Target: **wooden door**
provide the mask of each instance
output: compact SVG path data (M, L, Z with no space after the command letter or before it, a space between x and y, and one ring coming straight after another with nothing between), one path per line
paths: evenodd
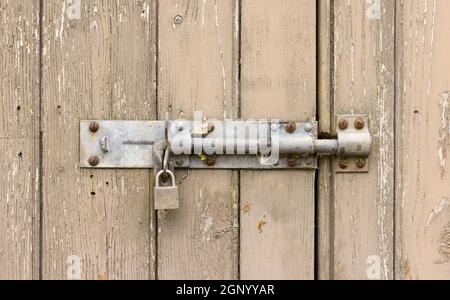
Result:
M448 0L113 0L0 0L0 151L0 202L0 279L442 279L448 279L450 195L448 182L450 62L448 56L450 43L446 35L450 9ZM79 168L79 120L163 120L167 113L171 119L192 119L194 111L201 111L209 119L279 119L283 121L319 121L320 138L335 138L337 114L368 114L373 142L368 174L338 174L337 158L321 157L317 171L177 170L181 202L180 210L155 212L153 205L154 174L149 170L125 169L99 170Z

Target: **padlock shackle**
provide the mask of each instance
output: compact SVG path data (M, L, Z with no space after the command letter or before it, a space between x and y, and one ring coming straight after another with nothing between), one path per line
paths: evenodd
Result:
M165 170L167 171L162 170L158 172L156 176L156 187L160 187L160 179L161 175L165 173L169 174L170 177L172 182L172 186L176 186L176 182L174 173L170 170Z

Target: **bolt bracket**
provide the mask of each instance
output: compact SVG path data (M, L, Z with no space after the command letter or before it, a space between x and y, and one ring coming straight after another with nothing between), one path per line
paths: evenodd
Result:
M369 160L368 155L371 149L372 139L369 129L369 117L366 115L338 115L336 119L338 140L339 142L338 158L336 161L336 169L338 173L369 173ZM339 126L339 124L345 124L348 126Z

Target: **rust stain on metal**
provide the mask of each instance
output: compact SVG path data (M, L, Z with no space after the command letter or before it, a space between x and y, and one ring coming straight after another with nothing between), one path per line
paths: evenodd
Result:
M348 121L345 119L341 119L338 124L339 128L339 129L344 130L346 130L348 127Z
M362 129L365 127L365 122L363 118L360 117L355 120L354 125L355 129L361 130Z
M98 166L99 162L100 164L100 159L96 156L91 156L89 159L89 164L94 167L97 166Z
M347 169L349 166L349 161L347 160L340 160L339 163L339 167L342 169Z
M207 166L212 167L216 164L216 158L214 157L207 157L205 161L205 162Z
M99 130L100 126L98 122L94 121L92 121L89 125L89 129L92 133L96 133Z
M292 168L297 166L297 159L295 158L288 158L287 160L288 166Z
M358 159L356 163L357 167L361 169L365 167L366 165L366 160L364 159Z
M287 124L286 125L286 132L290 133L294 133L297 129L297 127L296 123L292 122L291 122Z

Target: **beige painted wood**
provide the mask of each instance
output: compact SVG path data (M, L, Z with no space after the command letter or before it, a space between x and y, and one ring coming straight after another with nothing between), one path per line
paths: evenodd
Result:
M241 69L241 96L242 118L278 118L282 120L302 120L315 119L316 112L316 1L307 1L243 0L241 16L242 20ZM242 279L314 279L314 188L315 172L301 171L269 171L241 172L241 242L240 251Z
M331 98L332 58L333 28L331 20L332 16L332 4L331 0L318 1L317 12L318 20L317 24L318 40L318 60L319 64L317 89L318 97L318 104L319 133L322 138L332 138L332 114L333 114ZM316 214L316 233L317 242L316 255L317 279L322 280L328 280L332 278L332 260L333 262L332 235L333 218L332 211L333 200L332 189L333 177L332 162L330 156L324 156L319 161L318 182Z
M449 96L450 74L450 43L448 39L450 2L445 0L435 1L398 1L398 30L397 53L398 57L397 114L397 165L396 222L397 226L396 261L396 275L398 279L450 279L450 273L450 173L449 158L450 144L450 127Z
M44 1L43 23L43 113L42 117L43 135L43 245L42 266L44 279L67 279L67 256L79 256L81 260L81 279L145 279L154 277L155 242L154 237L154 222L150 186L150 170L79 170L79 119L129 119L133 120L156 119L155 77L156 13L155 2L151 0L135 1L110 1L82 0L81 19L73 19L74 14L68 1Z
M204 117L219 119L237 117L237 58L238 1L159 1L159 78L158 83L159 117L163 119L167 111L171 118L192 119L194 111L202 111ZM158 212L158 279L236 279L238 275L238 220L237 216L238 202L238 183L236 174L230 171L192 171L177 173L180 189L180 209L175 211Z
M31 0L25 1L4 0L0 2L0 151L0 167L2 171L0 177L0 279L36 279L39 275L39 164L39 22L39 6L37 2Z
M334 101L336 114L361 113L370 113L370 127L373 137L373 145L368 174L337 174L335 178L334 196L334 279L393 279L393 217L394 169L394 129L393 125L394 109L394 26L395 0L369 2L356 0L336 0L334 9L335 15L334 48ZM377 15L375 8L377 3L381 3L381 14Z

